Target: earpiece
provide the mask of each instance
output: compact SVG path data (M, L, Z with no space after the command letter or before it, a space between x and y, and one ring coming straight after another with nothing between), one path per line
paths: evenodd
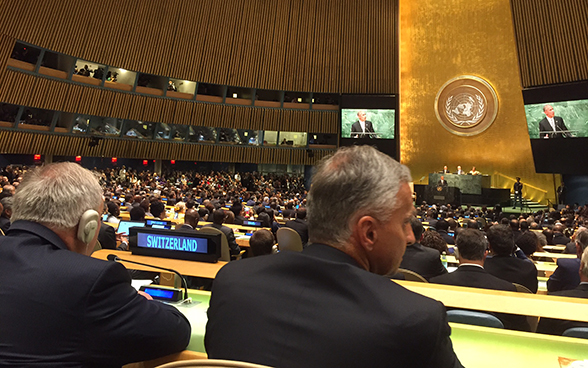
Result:
M93 210L88 210L83 213L80 219L79 223L78 228L77 238L85 244L89 244L92 240L96 234L98 230L99 221L100 217L97 211Z

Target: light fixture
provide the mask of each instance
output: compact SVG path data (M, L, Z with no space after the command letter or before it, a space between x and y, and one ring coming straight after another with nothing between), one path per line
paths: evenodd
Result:
M237 93L233 93L232 96L234 98L238 98L238 94Z
M82 157L80 156L76 156L75 159L76 162L81 162Z
M127 70L121 68L119 69L119 73L123 74L121 73L126 73L127 71Z
M248 132L246 130L244 133L245 138L246 137L248 136Z
M315 101L314 97L312 100L312 103L316 102Z
M302 102L302 98L298 98L297 100L299 103Z

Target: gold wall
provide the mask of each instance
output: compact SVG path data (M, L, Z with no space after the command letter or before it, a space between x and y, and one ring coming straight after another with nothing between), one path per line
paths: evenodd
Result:
M400 0L400 117L401 161L410 167L416 183L430 172L441 170L445 164L453 171L459 165L468 172L474 164L481 173L492 175L493 183L496 187L512 188L514 176L520 176L525 184L523 195L527 198L545 203L547 199L554 199L554 175L535 174L531 149L525 117L521 82L510 1L502 0L467 1L463 0L440 1L436 0ZM474 75L486 79L498 93L499 108L496 120L486 131L476 136L464 137L454 135L441 126L435 115L434 106L436 94L445 82L460 75Z

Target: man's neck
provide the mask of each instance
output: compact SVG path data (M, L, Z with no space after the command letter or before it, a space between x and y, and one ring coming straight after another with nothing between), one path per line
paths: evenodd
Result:
M458 258L459 264L460 266L465 265L475 265L479 266L483 268L484 266L484 260L471 260L460 257Z

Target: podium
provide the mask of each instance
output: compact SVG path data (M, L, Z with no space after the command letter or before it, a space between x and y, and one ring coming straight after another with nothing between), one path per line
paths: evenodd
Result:
M453 206L461 206L461 190L457 187L446 187L434 185L428 185L425 190L424 195L424 200L429 204L436 204L441 205L446 204L450 204Z

